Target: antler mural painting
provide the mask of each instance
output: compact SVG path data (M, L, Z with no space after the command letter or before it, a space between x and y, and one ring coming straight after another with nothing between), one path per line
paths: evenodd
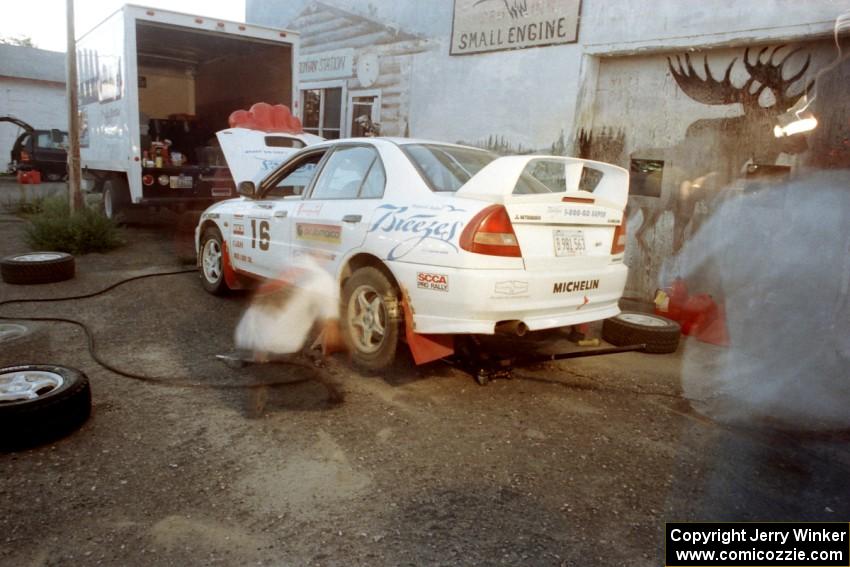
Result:
M713 72L707 56L703 57L702 65L694 64L688 53L667 59L669 72L682 92L695 101L711 106L740 104L742 114L732 117L698 119L688 126L684 140L666 152L688 177L681 184L688 187L679 192L675 201L674 251L682 245L697 203L709 197L711 187L723 187L740 175L747 161L759 164L775 164L780 154L797 154L806 150L806 142L802 136L777 138L772 134L778 118L812 87L813 81L801 87L795 87L808 71L811 63L811 54L807 55L799 67L789 68L801 48L789 49L786 44L772 47L764 47L754 54L749 48L744 50L741 71L738 57L733 58L718 76ZM733 81L733 76L739 77L746 70L746 77L740 85Z
M771 48L765 46L757 54L754 61L750 61L750 48L745 49L743 63L750 77L739 87L734 85L731 80L731 75L738 58L734 58L727 66L722 80L718 80L712 75L707 56L702 60L706 78L699 77L688 54L676 56L676 64L668 57L668 66L679 87L690 97L699 102L710 105L722 105L742 103L745 113L768 108L779 113L783 112L793 105L811 86L812 82L795 94L790 93L791 88L806 72L811 62L810 54L799 70L788 78L783 77L784 66L793 55L799 52L800 48L791 50L778 61L774 61L777 53L786 46L782 45ZM768 89L772 92L774 103L763 106L760 101L762 94Z
M789 61L801 48L791 49L783 57L778 54L788 46L780 45L773 47L763 47L753 58L749 48L744 50L743 65L749 77L739 86L733 84L732 77L738 58L734 58L726 67L720 79L716 78L709 65L707 56L703 58L704 79L697 71L689 54L677 55L674 59L668 58L668 67L679 88L693 100L708 105L723 105L740 104L744 114L736 117L697 120L689 126L686 134L685 147L701 157L702 162L713 161L726 163L726 171L718 171L723 179L735 177L748 159L761 163L774 163L780 153L800 153L806 149L805 140L790 138L777 139L772 132L779 115L785 112L811 88L813 81L796 91L793 86L806 74L811 62L810 53L796 72L786 73ZM715 148L721 153L714 160L706 160L706 151ZM701 147L692 147L688 139L695 139Z
M528 12L527 4L527 0L502 0L506 11L513 19L526 16ZM477 6L483 3L491 1L492 0L477 0L472 6Z

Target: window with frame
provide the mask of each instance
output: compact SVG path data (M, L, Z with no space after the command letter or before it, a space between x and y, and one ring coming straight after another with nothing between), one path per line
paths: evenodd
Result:
M306 89L301 91L301 99L303 111L303 131L330 139L337 139L341 138L342 96L342 87L326 88Z
M403 146L403 150L417 168L424 179L433 191L446 192L452 192L456 191L485 166L498 157L487 151L461 147L430 144L409 144Z
M325 153L317 153L307 156L297 164L297 167L287 173L265 194L265 198L282 198L295 195L303 195L307 187L315 176L318 165Z
M349 146L339 148L330 156L325 164L312 192L311 199L338 199L377 198L383 195L385 183L385 176L383 166L376 150L368 146Z

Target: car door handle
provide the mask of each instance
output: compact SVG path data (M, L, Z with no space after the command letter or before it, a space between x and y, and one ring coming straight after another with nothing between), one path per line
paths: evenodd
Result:
M260 208L267 209L271 209L273 205L270 203L256 203L255 206Z
M351 214L343 216L342 221L342 222L353 223L359 223L362 219L362 215L358 215Z
M276 218L286 218L288 214L288 211L284 210L278 210L280 211L275 211L274 216Z

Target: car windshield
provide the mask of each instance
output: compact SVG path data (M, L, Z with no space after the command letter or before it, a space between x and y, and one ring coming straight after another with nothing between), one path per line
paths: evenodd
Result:
M418 169L423 178L433 191L448 192L455 192L485 166L498 157L497 155L486 151L462 147L432 144L411 144L403 146L404 151Z

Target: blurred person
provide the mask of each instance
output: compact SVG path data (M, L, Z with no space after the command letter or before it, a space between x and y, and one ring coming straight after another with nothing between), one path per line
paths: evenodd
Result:
M710 293L724 303L731 345L727 352L714 355L712 372L707 372L698 352L685 352L682 387L700 410L722 420L738 422L760 417L798 428L841 428L850 426L850 255L850 100L847 95L850 66L847 37L838 33L850 27L850 12L836 20L836 59L819 72L805 105L795 113L802 118L805 111L818 119L812 131L794 135L808 146L800 166L787 181L767 180L745 183L742 191L726 190L715 202L715 212L662 271L662 283L681 275L692 289Z
M302 350L317 323L322 327L311 348L321 348L323 356L343 349L339 328L339 287L331 275L309 256L305 256L275 280L265 283L257 290L234 332L234 338L237 349L250 352L253 362L267 362L275 356L293 354Z

